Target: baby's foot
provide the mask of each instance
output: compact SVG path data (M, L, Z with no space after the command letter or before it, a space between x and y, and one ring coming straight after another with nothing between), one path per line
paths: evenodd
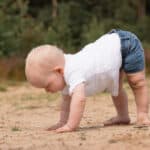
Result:
M139 115L137 121L137 125L145 125L150 126L150 121L148 117L148 115Z
M130 124L130 120L127 116L127 118L121 118L117 116L118 117L114 117L104 122L104 126L117 125L122 125L120 124L124 125L123 124L125 125Z
M45 130L48 131L52 131L57 129L63 126L65 124L63 123L58 122L58 123L52 126Z

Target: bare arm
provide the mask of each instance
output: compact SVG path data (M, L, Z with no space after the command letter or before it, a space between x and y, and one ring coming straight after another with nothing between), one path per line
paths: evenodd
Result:
M55 130L63 126L63 125L67 123L68 118L70 109L70 105L71 97L68 95L62 95L61 109L60 114L60 118L59 122L47 129L48 131Z
M73 92L73 93L70 106L70 111L68 120L66 124L62 127L56 130L58 132L67 132L75 130L79 125L80 122L82 117L85 105L85 99L84 88L84 84L81 84L77 86Z
M66 124L69 116L70 106L71 97L68 95L62 95L61 111L60 114L60 121L58 122L65 124Z

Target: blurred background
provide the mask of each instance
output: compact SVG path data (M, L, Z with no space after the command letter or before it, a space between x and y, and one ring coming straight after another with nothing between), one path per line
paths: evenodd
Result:
M93 41L99 37L103 34L109 31L113 28L119 28L131 31L135 33L141 40L143 44L145 50L147 66L147 72L150 72L150 0L82 0L0 0L0 79L25 80L24 71L24 61L27 54L32 48L41 44L54 44L63 49L67 53L74 53L78 51L86 44Z

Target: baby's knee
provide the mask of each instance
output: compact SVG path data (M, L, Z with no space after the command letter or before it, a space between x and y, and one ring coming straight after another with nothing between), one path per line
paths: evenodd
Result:
M146 81L144 77L140 77L142 78L137 78L136 80L136 78L129 81L129 83L131 87L132 88L134 89L138 89L146 86Z

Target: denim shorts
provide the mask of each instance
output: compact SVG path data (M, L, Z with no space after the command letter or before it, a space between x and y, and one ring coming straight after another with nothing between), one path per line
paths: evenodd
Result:
M119 29L114 29L110 31L109 34L113 33L117 33L119 35L121 42L121 47L122 61L122 65L121 69L122 69L127 73L135 73L144 70L145 66L145 63L144 50L139 39L138 39L136 35L128 31L124 31Z

